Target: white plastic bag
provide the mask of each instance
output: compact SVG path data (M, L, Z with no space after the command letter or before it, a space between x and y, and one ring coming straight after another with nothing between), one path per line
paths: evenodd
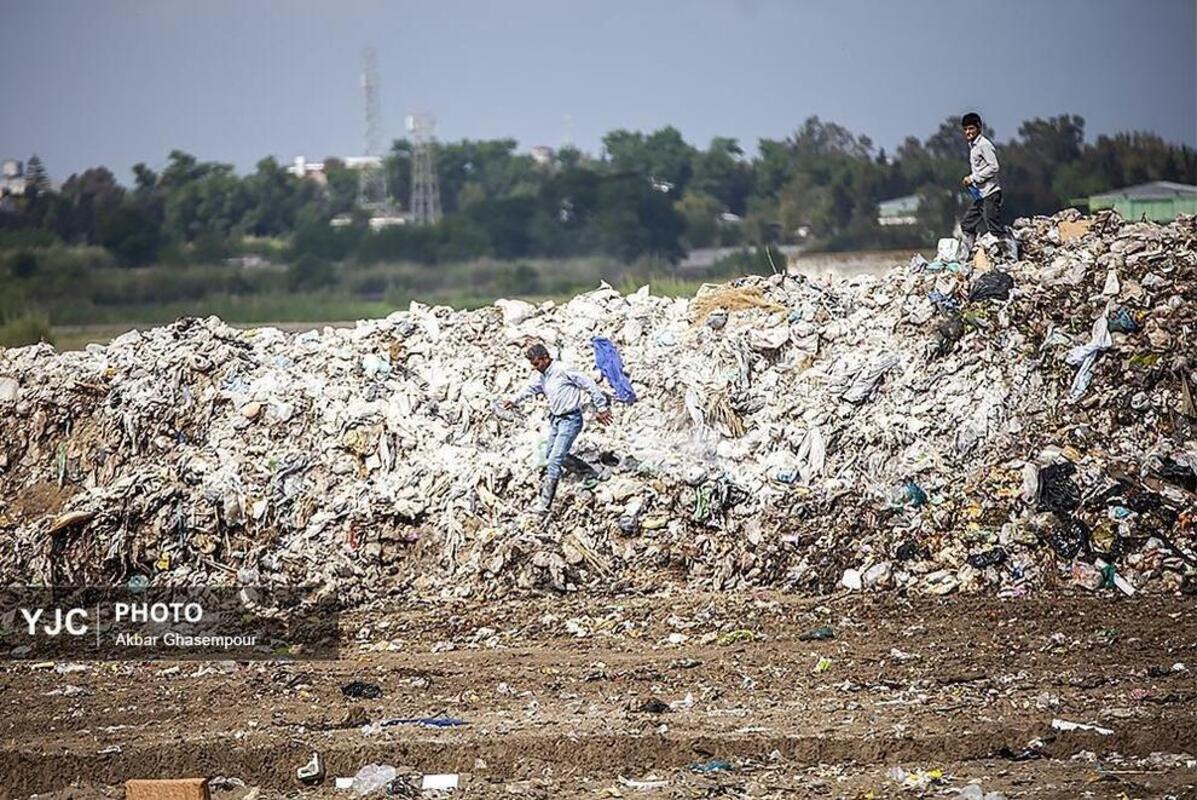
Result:
M943 238L938 241L936 260L946 264L952 262L961 262L967 260L968 252L964 244L955 238Z
M351 789L356 796L361 797L385 790L386 786L397 776L397 769L390 765L369 764L360 768L353 778Z

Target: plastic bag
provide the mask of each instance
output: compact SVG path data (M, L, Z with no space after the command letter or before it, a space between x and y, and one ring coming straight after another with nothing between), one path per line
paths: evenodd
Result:
M390 765L369 764L359 769L354 777L350 788L354 795L360 797L383 791L391 781L397 777L397 769Z

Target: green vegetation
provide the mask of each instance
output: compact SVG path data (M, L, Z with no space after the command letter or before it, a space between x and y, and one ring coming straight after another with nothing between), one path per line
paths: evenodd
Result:
M0 321L0 347L18 347L37 343L43 341L53 343L48 319L43 315L27 314Z
M526 260L507 262L485 259L441 265L435 270L419 264L382 264L357 267L318 262L330 273L329 284L293 287L295 267L247 272L236 266L150 267L133 270L110 268L80 276L73 294L53 300L55 326L170 322L178 317L214 314L235 322L337 321L383 316L414 301L465 308L487 305L500 296L562 299L607 279L620 286L652 284L654 293L668 293L661 288L673 284L697 286L702 282L678 283L668 263L644 260L628 266L602 257L561 260ZM745 258L727 258L707 275L734 276L751 270ZM784 255L774 254L778 264L784 263ZM312 257L304 256L299 263L311 263Z
M748 157L735 139L717 137L701 150L670 127L647 133L618 130L607 134L598 159L565 147L546 165L516 152L515 140L463 141L438 145L436 164L445 218L436 226L368 228L368 213L355 207L357 174L335 159L325 159L324 183L298 178L269 157L241 177L231 167L174 150L159 173L139 163L126 187L104 166L85 170L51 191L44 164L29 159L30 192L0 209L0 294L23 298L18 311L9 311L1 324L13 327L12 340L44 335L37 325L111 321L163 321L185 313L218 313L235 320L335 319L384 312L414 299L470 305L501 295L561 296L604 279L621 286L651 280L657 289L679 279L672 268L689 248L799 243L809 250L908 249L925 245L950 230L964 207L959 182L966 169L966 146L953 117L924 141L910 136L892 155L877 150L868 138L812 116L785 140L759 140L756 157ZM1093 192L1157 178L1197 183L1197 152L1140 132L1085 141L1082 118L1062 116L1028 121L999 148L1007 213L1012 216L1053 211ZM878 201L913 193L922 199L916 226L883 227L876 221ZM411 142L398 140L383 163L394 196L406 199L411 183ZM755 255L739 254L718 265L716 272L769 271L762 250ZM350 223L333 227L334 216Z
M45 315L31 311L26 297L20 292L9 289L0 295L0 347L18 347L37 343L41 341L53 342L49 320Z

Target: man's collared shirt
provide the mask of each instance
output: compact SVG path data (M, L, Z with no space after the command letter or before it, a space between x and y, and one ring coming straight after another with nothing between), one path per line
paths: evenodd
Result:
M607 407L607 400L595 381L583 373L561 366L557 361L553 361L544 373L536 372L528 385L513 398L512 402L518 405L538 394L544 394L548 401L550 414L558 416L580 410L584 401L584 396L588 394L597 409L601 411Z

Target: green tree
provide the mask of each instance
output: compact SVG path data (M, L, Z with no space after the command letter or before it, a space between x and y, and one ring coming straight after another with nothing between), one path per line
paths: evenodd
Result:
M515 155L517 143L513 138L487 141L462 140L458 142L438 143L435 152L435 161L443 212L448 216L462 209L458 202L463 197L472 203L483 199L499 199L518 195L531 196L536 194L544 179L543 173L536 169L535 163L529 155ZM463 196L462 189L467 184L475 184L482 190L472 189Z
M814 158L832 156L846 156L851 158L866 159L871 157L872 149L872 141L866 136L857 136L844 127L832 122L823 122L815 115L807 118L791 140L794 154L799 158Z
M778 192L777 205L777 219L780 224L783 240L790 241L800 238L800 231L805 229L809 235L819 237L831 237L839 228L836 207L837 198L834 186L819 184L813 176L799 172Z
M168 166L162 171L161 182L165 187L177 187L203 176L207 170L207 165L201 165L194 156L178 149L171 151L168 157Z
M582 165L586 159L584 155L579 149L572 145L567 144L559 148L556 152L554 158L554 164L559 169L566 169L575 168Z
M587 168L564 168L542 186L528 227L533 253L551 257L562 257L597 251L598 247L592 221L598 207L598 190L602 179L594 170Z
M1084 119L1078 116L1063 115L1046 120L1037 118L1024 122L1019 128L1019 138L1003 147L999 155L1004 200L1013 216L1043 213L1052 213L1069 200L1058 196L1053 184L1053 177L1057 170L1080 159L1083 153L1084 133Z
M323 213L317 214L322 222L336 215L351 213L355 205L359 186L359 177L357 172L346 167L343 161L334 157L328 157L323 160L326 183L325 190L322 197L313 197L304 192L304 201L297 211L296 218L297 223L305 210L311 211L315 206L321 206ZM395 190L390 165L392 157L388 156L384 161L384 167L387 171L388 181L388 189L394 197Z
M190 242L203 235L230 236L239 226L248 208L248 196L242 183L236 176L230 164L205 164L199 166L198 175L180 184L170 184L165 207L165 226L170 235L180 240Z
M386 172L388 190L399 205L405 208L409 206L410 202L413 148L412 142L406 139L398 139L393 141L391 150L384 160L384 168ZM328 162L326 158L326 169Z
M132 167L134 178L135 191L139 193L150 193L154 191L158 184L158 175L143 163L139 162Z
M243 180L245 209L240 226L245 232L258 236L280 236L293 230L299 213L304 203L310 200L309 187L315 187L310 181L306 184L286 169L280 166L272 156L258 162L255 172Z
M434 263L443 263L470 260L491 254L491 244L484 228L465 215L456 215L444 218L434 229L435 239Z
M38 266L38 261L36 253L30 250L17 251L10 259L10 269L13 276L17 278L24 279L30 278L37 272Z
M674 200L684 192L691 176L694 149L684 141L679 131L670 125L647 135L620 129L610 132L602 139L612 170L633 173L648 178L656 188L667 191Z
M752 186L751 166L744 160L744 153L735 138L714 137L706 151L695 152L693 160L693 175L689 186L694 192L716 198L725 210L738 214L744 214L748 195Z
M95 245L100 239L99 230L102 220L116 211L124 199L124 190L117 183L114 176L106 167L87 169L81 174L70 176L63 186L60 194L62 202L57 209L58 233L64 240Z
M355 227L331 227L324 219L310 219L298 227L293 236L288 251L288 259L294 261L305 255L310 255L322 260L332 262L344 260L357 250L366 239L372 237L368 231ZM399 229L388 229L385 233Z
M708 247L718 244L719 228L719 216L723 207L719 200L708 194L692 190L686 192L674 206L684 221L683 245L689 249Z
M38 196L50 190L50 180L45 167L39 156L35 153L29 157L25 167L26 193L34 197Z
M791 177L795 168L792 144L784 140L760 139L758 143L758 157L754 163L754 185L753 198L758 201L776 197L778 191Z
M288 267L287 274L287 284L292 291L311 290L318 289L331 285L335 280L335 271L330 263L310 253L301 256Z
M508 197L504 199L479 201L464 211L464 215L485 232L492 254L500 258L509 259L520 258L531 255L532 239L529 233L529 224L536 210L536 197Z
M98 231L99 243L111 252L120 263L127 266L139 266L151 263L157 256L161 243L158 225L136 203L129 201L108 213L100 222Z
M680 239L684 223L666 193L655 189L641 177L633 174L606 176L599 185L597 200L597 210L592 222L600 250L630 263L641 256L650 256L675 261L683 255Z
M1099 137L1093 145L1086 147L1075 170L1061 170L1056 175L1061 184L1056 190L1058 195L1065 198L1071 198L1156 180L1167 180L1192 184L1197 182L1197 151L1187 146L1172 145L1154 133L1133 132Z

